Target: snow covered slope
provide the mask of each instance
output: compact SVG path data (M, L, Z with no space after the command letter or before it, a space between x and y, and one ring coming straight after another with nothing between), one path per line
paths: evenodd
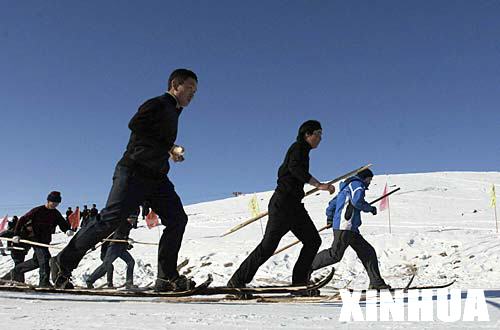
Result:
M493 210L490 206L490 190L493 183L500 186L500 173L450 172L392 175L376 176L367 194L368 201L381 196L385 185L401 187L401 191L391 196L390 205L392 233L389 233L387 209L376 216L364 214L361 232L377 251L383 277L394 287L404 283L412 269L417 268L416 284L428 284L456 279L455 288L500 288L500 236L496 232ZM223 238L218 236L229 228L251 217L248 204L253 194L186 206L189 219L179 260L190 259L183 272L201 281L207 273L214 274L214 285L223 285L243 260L261 240L267 217ZM256 274L254 282L262 284L290 282L292 269L300 249L300 244L271 258ZM352 288L367 288L368 279L361 264L352 250L348 249L341 263L336 266L337 270L332 286L343 286L350 280ZM131 252L136 260L136 284L145 285L155 280L157 249L153 246L136 244ZM303 200L318 229L325 225L324 211L331 196L322 191ZM99 251L88 254L73 275L76 283L83 284L84 279L100 264ZM136 241L157 242L160 234L161 226L150 230L140 221L140 227L130 233ZM120 284L125 278L125 264L119 260L115 264L115 283ZM272 192L256 193L261 211L266 210ZM0 260L0 274L7 272L12 265L10 258L3 256ZM332 239L331 230L325 230L322 234L322 248L330 247ZM70 239L61 234L56 234L53 242L65 242ZM280 242L282 246L296 239L290 233ZM38 283L36 270L27 277L29 282Z

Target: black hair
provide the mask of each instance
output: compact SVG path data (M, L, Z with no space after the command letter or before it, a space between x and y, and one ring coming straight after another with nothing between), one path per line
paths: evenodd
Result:
M301 124L298 133L297 140L300 141L304 141L304 135L307 134L313 134L313 132L319 129L322 129L320 122L316 120L309 120Z
M187 69L182 68L174 70L171 74L168 80L168 89L166 90L170 90L172 87L172 80L177 79L181 85L186 79L191 78L195 80L198 84L198 79L196 74L192 71Z

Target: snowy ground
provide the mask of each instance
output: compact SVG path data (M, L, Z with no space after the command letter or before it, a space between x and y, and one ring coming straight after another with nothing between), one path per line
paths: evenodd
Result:
M375 216L365 214L361 231L365 238L372 243L378 254L382 276L393 286L403 286L412 270L417 268L416 286L457 280L453 288L469 289L474 288L485 289L490 322L421 323L401 322L363 322L339 323L340 303L308 304L279 304L245 303L194 304L145 302L124 302L103 301L99 298L83 302L52 300L48 297L38 297L0 292L0 315L6 328L27 329L67 329L77 324L84 329L100 328L104 326L109 329L218 328L330 328L337 327L356 328L366 326L396 328L420 327L439 328L500 328L500 235L496 233L493 209L489 207L491 183L500 186L500 173L445 172L437 173L376 176L367 195L367 201L380 197L386 182L391 186L401 187L401 191L391 197L391 234L388 227L388 212L384 211ZM229 228L250 217L249 205L252 194L228 199L186 206L189 221L179 259L189 258L189 262L183 271L201 282L210 272L214 277L214 285L223 285L262 237L261 224L257 222L223 239L218 236ZM291 281L291 271L300 249L298 245L268 260L256 274L254 284L285 283ZM349 287L363 289L368 286L368 278L352 250L348 250L340 264L330 287L342 287L350 282ZM145 285L154 280L156 271L156 251L154 246L136 244L131 252L136 259L136 284ZM326 192L303 199L318 228L325 226L324 208L331 197ZM76 284L83 284L84 278L100 264L99 252L93 252L84 259L73 275ZM137 241L158 242L160 228L149 230L143 225L130 235ZM115 283L124 282L125 268L120 260L115 265ZM260 209L265 210L272 192L257 193ZM12 265L10 257L0 257L0 274L7 272ZM323 249L331 245L331 230L322 232ZM58 233L53 242L65 242L69 239ZM37 273L33 271L28 278L28 282L37 283ZM282 246L296 239L290 234L282 240ZM262 227L267 223L264 217Z

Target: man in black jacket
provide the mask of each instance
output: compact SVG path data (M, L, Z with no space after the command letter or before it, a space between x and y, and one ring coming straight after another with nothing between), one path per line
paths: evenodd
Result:
M90 210L90 219L93 220L97 220L98 218L98 214L99 214L98 210L96 206L96 204L92 204L92 208Z
M197 89L197 76L192 71L185 69L176 69L169 77L167 93L149 100L142 104L129 123L131 134L126 150L121 160L117 164L113 178L113 184L105 207L101 213L101 220L90 224L79 231L66 247L51 261L54 266L52 276L56 286L63 288L73 288L70 280L71 272L76 268L88 249L112 233L121 224L146 200L151 201L151 207L159 216L165 228L159 243L158 258L158 279L155 289L159 291L184 290L194 286L194 282L179 274L176 269L178 254L188 219L180 199L167 175L169 168L169 157L176 162L184 161L182 148L175 145L179 117L184 107L188 106Z
M47 196L47 203L31 210L19 219L14 230L14 235L11 242L18 244L22 236L32 241L45 244L49 244L56 227L57 226L70 237L73 234L60 212L56 209L61 201L61 196L60 192L54 191ZM39 268L39 287L51 287L49 279L50 271L49 265L50 253L47 247L33 245L34 254L32 259L26 261L18 264L5 276L1 279L8 279L18 281L23 281L23 274L29 271Z
M331 185L321 183L309 173L309 152L318 146L321 140L322 130L320 123L314 120L308 120L300 126L296 142L290 146L283 162L278 171L277 187L268 205L269 218L265 233L261 242L239 267L228 283L228 287L243 287L252 280L259 267L273 255L282 237L290 230L303 244L299 257L293 269L292 285L302 285L307 284L312 262L321 244L321 239L301 200L305 196L303 187L306 182L319 189L333 193L336 189Z
M81 219L80 228L87 226L90 219L90 211L87 206L88 205L84 205L83 209L81 212L80 217Z

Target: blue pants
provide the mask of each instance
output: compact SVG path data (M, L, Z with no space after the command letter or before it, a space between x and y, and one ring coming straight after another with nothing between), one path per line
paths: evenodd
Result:
M100 278L107 274L107 283L113 283L113 270L114 272L113 262L118 258L122 259L127 265L126 282L132 284L133 282L133 274L134 270L135 262L133 258L127 250L128 244L124 243L118 243L114 244L111 244L108 248L102 264L93 272L87 280L87 282L93 283Z

